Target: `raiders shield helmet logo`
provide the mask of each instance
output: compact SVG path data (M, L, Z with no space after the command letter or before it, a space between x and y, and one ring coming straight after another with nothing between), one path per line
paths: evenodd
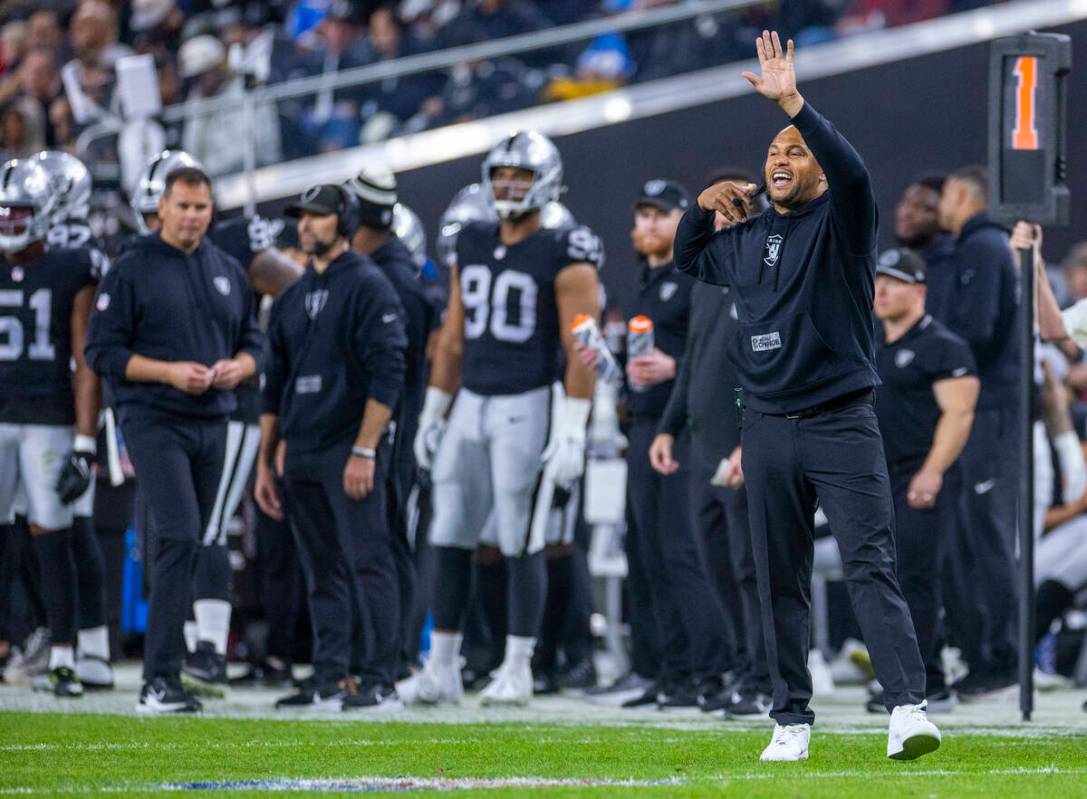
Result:
M783 237L777 233L766 238L764 261L768 267L773 267L777 265L783 241Z
M678 290L678 284L671 281L667 281L661 284L659 296L662 302L667 302L675 295Z
M895 362L897 367L904 368L910 364L914 360L915 356L914 351L906 349L904 349L897 352L895 356Z
M213 278L213 284L219 293L224 296L229 296L231 289L231 285L229 279L224 276L217 276Z
M316 291L310 292L305 295L305 307L307 315L311 320L315 320L321 311L325 307L328 297L328 289L322 289Z

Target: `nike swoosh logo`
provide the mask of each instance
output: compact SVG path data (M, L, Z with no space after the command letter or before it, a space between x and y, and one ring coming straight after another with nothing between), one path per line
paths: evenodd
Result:
M990 491L995 485L995 480L991 479L974 485L975 494L982 495Z
M390 313L382 316L382 322L387 324L397 319L399 314L394 313Z

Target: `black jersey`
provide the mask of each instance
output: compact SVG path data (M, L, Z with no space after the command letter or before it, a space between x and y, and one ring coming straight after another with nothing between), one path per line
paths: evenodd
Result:
M46 240L48 249L79 249L91 247L101 249L100 243L91 228L87 221L74 219L53 225L48 230Z
M925 315L914 327L893 343L882 343L877 352L877 366L882 385L876 389L875 408L883 437L887 461L891 464L921 463L927 455L931 447L941 412L933 392L933 384L942 380L977 374L974 357L967 343L929 315Z
M211 228L209 236L213 243L233 257L248 271L254 256L277 245L278 241L284 230L286 223L282 220L272 220L256 214L250 217L243 216L231 218L218 223Z
M561 340L554 284L558 272L575 261L599 265L602 250L597 236L584 226L540 230L522 241L509 247L500 242L497 223L477 223L465 226L457 236L457 260L461 297L465 310L462 384L466 389L482 395L514 395L550 384L558 378L561 361Z
M89 223L85 220L73 219L53 225L49 228L46 238L46 246L48 250L74 249L85 249L89 251L96 282L108 271L109 263L102 241L95 235Z
M0 421L12 423L69 425L75 422L74 398L72 388L71 318L76 295L84 288L97 282L97 270L89 250L56 249L48 251L29 263L18 265L3 260L0 264Z

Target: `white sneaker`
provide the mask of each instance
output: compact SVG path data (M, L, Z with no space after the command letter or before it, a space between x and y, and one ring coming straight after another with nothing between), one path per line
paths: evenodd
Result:
M772 740L761 755L760 760L765 762L780 761L793 761L806 760L808 755L811 727L809 723L783 725L775 724Z
M432 659L427 661L423 669L403 683L414 682L414 684L401 689L401 684L397 684L397 691L402 701L406 703L439 704L444 703L459 704L463 698L463 685L459 668L455 665L439 666Z
M481 693L481 704L485 706L492 705L503 705L524 706L530 701L533 695L533 679L530 665L526 663L522 666L515 666L503 663L492 675L493 679Z
M81 656L76 659L75 672L86 689L112 689L115 683L113 670L111 664L103 659L91 656Z
M899 760L912 760L934 751L941 745L941 734L935 725L927 719L927 701L917 705L902 705L894 707L889 726L887 754L889 758Z

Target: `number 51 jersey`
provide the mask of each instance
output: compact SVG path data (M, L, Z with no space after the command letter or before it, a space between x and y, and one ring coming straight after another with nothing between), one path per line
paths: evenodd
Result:
M599 239L585 226L540 230L514 245L501 244L498 223L486 222L466 225L458 234L456 243L459 283L465 312L462 386L480 395L515 395L555 382L563 360L554 282L559 272L574 262L587 262L598 267L602 253Z
M75 422L74 400L72 385L71 317L76 295L85 287L97 283L100 276L100 264L89 249L58 249L47 251L29 263L17 266L0 258L0 416L8 423L69 425Z

